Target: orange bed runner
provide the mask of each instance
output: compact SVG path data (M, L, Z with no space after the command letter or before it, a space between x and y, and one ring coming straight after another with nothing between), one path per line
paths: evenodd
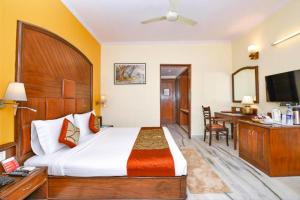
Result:
M135 176L175 176L174 160L170 151L169 146L165 137L163 129L160 127L143 127L140 131L134 145L130 155L127 162L127 175L132 177Z

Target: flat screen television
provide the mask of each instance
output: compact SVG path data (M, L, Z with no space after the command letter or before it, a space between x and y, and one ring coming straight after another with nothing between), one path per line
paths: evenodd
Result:
M272 102L297 102L298 104L300 97L300 70L295 70L297 71L292 71L273 75L267 76L265 77L266 83L267 97L267 101Z

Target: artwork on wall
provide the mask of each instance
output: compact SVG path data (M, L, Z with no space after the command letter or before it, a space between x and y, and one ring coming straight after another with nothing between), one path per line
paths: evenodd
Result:
M168 89L163 89L163 95L166 96L170 96L170 90Z
M138 84L146 84L146 63L115 63L114 66L114 83L117 85Z

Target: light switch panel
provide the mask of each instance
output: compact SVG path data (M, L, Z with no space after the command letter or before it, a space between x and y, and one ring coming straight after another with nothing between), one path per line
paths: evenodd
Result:
M1 151L0 154L0 161L7 159L6 158L6 151Z

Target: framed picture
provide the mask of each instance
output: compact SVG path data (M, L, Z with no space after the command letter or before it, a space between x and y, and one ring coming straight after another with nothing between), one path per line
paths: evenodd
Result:
M119 85L138 84L146 84L146 63L115 63L114 66L114 81L115 85Z
M166 96L170 96L170 90L168 89L163 89L163 95Z

